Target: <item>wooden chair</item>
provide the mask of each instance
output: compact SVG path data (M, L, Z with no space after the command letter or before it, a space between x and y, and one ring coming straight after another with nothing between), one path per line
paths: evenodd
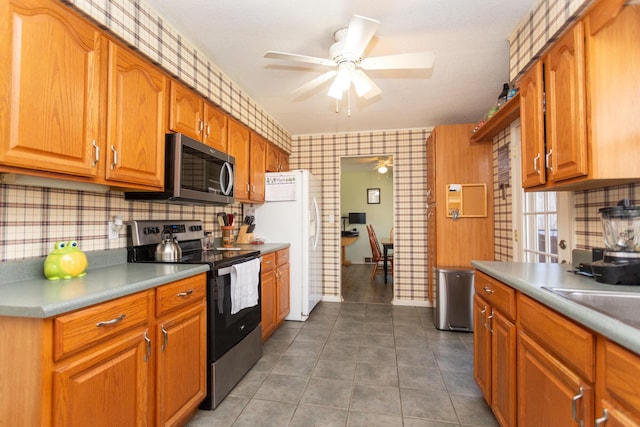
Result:
M381 250L381 247L378 240L372 225L366 225L369 237L370 244L372 252L372 262L375 264L370 277L370 283L374 280L375 275L377 271L383 271L381 267L384 260ZM388 255L387 259L389 263L391 272L393 272L393 257Z

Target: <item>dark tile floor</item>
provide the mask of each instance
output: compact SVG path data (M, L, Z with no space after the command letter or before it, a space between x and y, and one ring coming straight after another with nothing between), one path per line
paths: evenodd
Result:
M199 411L187 425L191 427L210 426L416 426L434 427L469 426L498 426L497 422L482 397L473 380L473 333L442 332L433 327L433 310L428 308L359 303L323 303L316 307L307 322L286 322L264 345L264 355L215 411Z

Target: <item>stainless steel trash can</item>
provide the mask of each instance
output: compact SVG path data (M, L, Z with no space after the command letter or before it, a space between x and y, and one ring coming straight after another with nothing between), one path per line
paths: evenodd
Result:
M474 270L462 267L440 267L436 269L436 305L434 311L434 324L437 329L444 330L473 332L473 292Z

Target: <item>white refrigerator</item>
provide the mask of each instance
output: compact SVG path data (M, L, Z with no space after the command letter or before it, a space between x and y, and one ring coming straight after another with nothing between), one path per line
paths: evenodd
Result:
M321 201L321 184L319 179L306 170L295 170L287 172L266 173L265 184L265 204L256 207L254 211L255 221L254 235L268 243L290 243L290 312L285 320L305 321L322 296L323 279L322 274Z

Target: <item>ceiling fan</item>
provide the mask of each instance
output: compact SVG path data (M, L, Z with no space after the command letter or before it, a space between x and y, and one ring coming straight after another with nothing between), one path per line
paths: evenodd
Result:
M387 157L386 159L383 159L379 157L376 163L372 168L373 170L377 170L380 174L385 174L388 170L388 169L393 167L393 161L391 157Z
M349 96L352 83L356 91L357 95L366 99L372 98L380 94L381 90L364 71L369 70L400 69L431 69L434 61L434 56L432 52L419 52L363 58L363 52L373 37L380 23L376 20L357 15L353 15L347 28L341 28L334 32L335 43L329 49L330 59L273 51L266 51L265 58L279 59L325 66L334 68L296 89L293 94L301 94L317 87L335 77L328 91L329 96L338 100L342 99L343 93L347 92Z

